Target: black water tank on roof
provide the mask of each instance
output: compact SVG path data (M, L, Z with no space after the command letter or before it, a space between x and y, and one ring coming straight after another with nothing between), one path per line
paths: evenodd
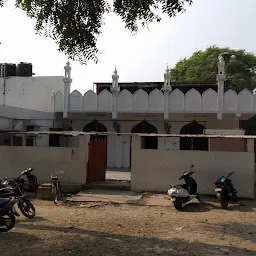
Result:
M1 63L0 66L0 75L1 77L5 77L16 76L16 64L10 63Z
M32 74L32 64L30 63L26 63L22 62L18 64L17 67L17 76L26 77L32 76L33 72Z

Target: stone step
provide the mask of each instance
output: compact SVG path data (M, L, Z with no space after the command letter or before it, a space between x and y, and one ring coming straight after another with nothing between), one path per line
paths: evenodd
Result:
M103 182L97 182L86 184L84 188L87 189L91 189L108 190L125 191L130 191L131 186L130 183L131 182L127 182L111 181L107 181Z

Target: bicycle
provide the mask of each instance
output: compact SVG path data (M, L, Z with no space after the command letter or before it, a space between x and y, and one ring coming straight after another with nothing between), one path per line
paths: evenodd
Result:
M61 196L62 197L61 187L59 179L58 174L64 174L64 172L62 171L61 171L51 174L51 180L53 181L52 190L52 195L54 204L56 205L58 204L58 200Z

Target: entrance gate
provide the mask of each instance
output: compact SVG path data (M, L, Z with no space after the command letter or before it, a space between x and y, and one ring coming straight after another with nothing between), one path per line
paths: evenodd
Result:
M88 145L88 161L87 165L86 182L89 183L96 182L105 181L105 175L107 164L107 136L105 135L91 135L90 137L90 141ZM93 132L91 131L100 132L107 132L107 130L105 126L97 121L98 120L95 120L85 126L83 130L85 132Z

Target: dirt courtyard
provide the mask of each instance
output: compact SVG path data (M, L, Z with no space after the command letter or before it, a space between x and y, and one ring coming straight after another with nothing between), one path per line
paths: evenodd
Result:
M7 233L0 233L1 255L7 256L12 255L30 256L41 255L100 255L104 256L147 255L189 256L202 255L206 256L233 255L241 256L256 255L256 201L243 201L237 206L231 205L228 211L220 209L219 204L210 200L205 201L200 205L195 202L185 207L182 212L178 212L171 206L150 206L118 205L108 205L104 203L72 204L55 206L53 202L34 200L38 216L31 221L22 217L17 218L17 223L14 229Z

